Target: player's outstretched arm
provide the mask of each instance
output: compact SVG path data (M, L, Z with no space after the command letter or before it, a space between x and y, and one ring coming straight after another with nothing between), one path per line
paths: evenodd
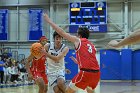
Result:
M30 63L34 57L34 56L30 54L27 59L26 62L25 67L26 65L27 73L30 74L31 74L30 67Z
M127 45L134 44L140 42L140 29L134 32L130 35L119 42L117 40L113 40L108 43L108 46L111 47L117 48L120 47Z
M65 57L69 50L68 46L67 48L66 46L61 53L56 56L52 55L49 53L47 53L47 57L48 57L56 62L56 63L60 61L59 60Z
M34 57L31 53L30 56L27 58L25 66L26 66L26 68L28 75L28 79L31 80L33 79L32 72L31 74L30 67L30 63Z
M44 18L51 26L56 32L69 41L74 42L72 43L79 42L79 38L75 37L77 36L69 35L71 34L64 32L66 31L62 31L64 30L58 26L53 22L52 21L48 16L47 14L44 14Z
M70 57L77 65L78 63L78 62L75 57L71 56Z

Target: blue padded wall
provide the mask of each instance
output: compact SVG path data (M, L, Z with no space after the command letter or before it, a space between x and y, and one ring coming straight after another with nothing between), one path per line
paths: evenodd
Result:
M103 80L140 80L140 50L137 50L133 51L130 49L122 49L121 52L120 52L116 50L100 50L100 56L101 78Z
M133 67L132 71L133 75L132 73L133 77L132 76L133 80L140 80L140 50L136 50L134 51L133 52L133 59L132 57L133 61L132 65L133 63L132 67Z
M66 74L66 80L71 80L78 72L78 65L72 61L69 57L72 56L76 57L75 50L69 50L68 54L66 55L65 60L66 63L65 64L66 68L70 70L72 72L70 74Z
M121 52L121 65L120 63L121 69L121 80L131 80L132 78L132 50L130 49L122 49Z
M120 67L121 62L120 51L116 50L110 50L112 49L108 50L100 50L100 60L101 74L101 80L120 80L121 78L121 65Z

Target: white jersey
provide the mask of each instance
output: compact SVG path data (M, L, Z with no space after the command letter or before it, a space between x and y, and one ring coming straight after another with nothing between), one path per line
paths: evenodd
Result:
M61 70L65 70L65 67L64 58L60 59L61 60L57 63L51 59L47 57L47 72L50 73L56 72ZM54 47L54 42L52 42L48 44L49 48L48 46L48 53L50 53L52 55L56 56L61 53L64 48L65 48L65 44L62 44L60 49L58 50L57 51Z

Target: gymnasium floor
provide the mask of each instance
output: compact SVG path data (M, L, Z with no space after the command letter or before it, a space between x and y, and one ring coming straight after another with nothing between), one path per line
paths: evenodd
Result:
M112 82L114 83L110 82L111 83L107 82L102 82L100 88L100 92L103 93L140 93L140 83L136 83L126 82Z
M14 87L4 88L0 88L0 93L38 93L38 87L35 85L28 85L24 86ZM96 93L100 93L100 85L99 87L100 83L96 89ZM77 93L87 93L84 91L80 90L79 89ZM50 89L48 92L49 93L53 93Z
M102 83L97 85L99 86L96 88L96 93L140 93L140 83L136 83L124 82L113 82L115 83L109 82L100 82ZM0 88L0 93L37 93L38 87L35 85L31 85L27 86L14 87L8 88ZM80 90L76 93L87 93L85 92ZM48 91L48 93L53 93L52 91Z

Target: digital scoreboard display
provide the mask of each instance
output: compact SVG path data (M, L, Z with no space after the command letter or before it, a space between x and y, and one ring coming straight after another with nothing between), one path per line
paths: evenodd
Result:
M73 2L75 3L70 3L70 15L69 13L70 17L69 17L70 22L71 26L70 24L69 30L72 34L73 33L77 32L78 27L80 26L84 26L88 27L91 32L107 32L107 7L106 2Z

